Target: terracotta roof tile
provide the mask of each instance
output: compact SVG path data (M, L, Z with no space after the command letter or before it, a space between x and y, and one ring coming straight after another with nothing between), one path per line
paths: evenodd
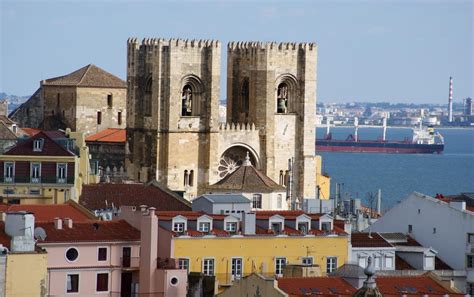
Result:
M80 209L80 206L76 206L72 204L66 203L68 204L44 205L34 205L20 204L7 205L5 210L4 207L0 208L0 211L5 212L12 212L25 211L32 212L35 217L35 222L53 222L55 217L62 218L69 218L73 220L73 222L83 222L88 221L95 220L93 215L84 210L84 211Z
M35 135L39 133L40 132L42 131L40 129L32 128L21 128L22 131L30 136L30 137Z
M125 145L126 139L126 130L124 129L113 128L109 128L92 135L86 138L87 143L88 142L105 142L124 143Z
M267 219L275 215L279 215L285 217L285 219L292 220L296 219L299 216L304 214L308 216L312 219L317 220L322 216L321 214L305 213L304 211L296 210L261 210L263 211L258 210L260 211L255 211L257 220L258 219Z
M159 211L187 211L191 210L190 203L176 194L162 188L154 183L147 184L106 184L84 185L82 191L79 203L90 210L104 209L111 206L113 202L115 207L128 206L135 206L146 205L149 207L154 207Z
M38 223L36 225L45 229L47 235L45 240L40 243L69 242L107 242L130 241L140 241L140 231L136 229L123 220L119 220L117 221L107 221L85 222L73 222L73 228L69 228L63 224L63 228L60 230L54 228L54 223Z
M17 155L40 156L76 156L73 152L69 151L61 145L52 139L56 138L59 134L51 132L50 133L42 131L24 141L18 143L8 151L3 154L8 155ZM41 151L33 151L33 141L40 138L44 139L43 147Z
M278 287L291 296L317 296L315 295L324 296L352 296L356 292L355 288L343 279L338 277L306 277L304 278L282 278L278 279Z
M175 217L179 215L186 217L189 220L195 220L200 217L204 215L206 215L213 218L214 219L219 220L223 220L226 216L227 215L210 214L204 213L206 212L188 211L157 211L156 213L160 220L170 220Z
M284 187L276 183L270 178L256 169L254 166L250 165L247 166L243 165L237 169L233 172L229 174L219 181L213 185L209 186L209 190L224 190L228 191L230 190L242 192L264 192L285 191Z
M351 236L351 241L352 247L358 248L359 247L393 247L390 243L385 240L380 234L373 232L369 238L369 233L352 233Z
M80 87L93 87L116 88L127 88L125 81L110 73L92 64L86 66L66 75L48 79L43 81L43 85L75 86Z
M465 296L462 294L458 294L454 291L444 287L427 275L420 276L377 276L376 281L378 287L383 296L399 296L403 295L410 296L420 296L424 295L433 296L442 296L446 294L450 296Z

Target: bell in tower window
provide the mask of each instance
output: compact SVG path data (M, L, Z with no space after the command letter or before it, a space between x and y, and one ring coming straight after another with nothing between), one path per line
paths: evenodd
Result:
M192 115L193 101L192 95L192 90L190 86L189 85L185 85L182 92L182 116L190 116Z
M288 109L288 88L287 84L283 83L282 83L278 86L277 95L277 113L287 113Z

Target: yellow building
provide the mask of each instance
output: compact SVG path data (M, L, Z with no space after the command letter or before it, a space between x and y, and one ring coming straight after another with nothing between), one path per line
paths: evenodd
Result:
M81 193L82 185L94 182L96 177L91 174L89 159L89 153L82 134L58 131L42 131L28 139L20 142L15 146L0 156L0 200L4 203L29 204L54 204L63 203L70 199L77 201Z
M330 183L331 179L329 175L327 173L323 173L322 170L322 158L319 154L315 156L316 166L316 181L317 189L319 189L319 198L322 199L329 199L330 197Z
M160 239L158 252L160 258L173 258L178 259L179 267L187 269L191 272L200 272L206 275L214 275L220 288L231 284L233 280L255 273L270 276L283 276L285 265L296 265L318 266L324 275L342 265L348 260L349 235L341 229L334 226L332 217L328 215L307 214L301 211L258 211L253 213L237 212L227 215L206 214L202 212L157 212L160 227L158 233Z

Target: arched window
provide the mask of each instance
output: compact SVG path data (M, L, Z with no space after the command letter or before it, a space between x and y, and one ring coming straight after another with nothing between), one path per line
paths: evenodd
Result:
M280 170L279 177L279 183L280 185L284 185L285 181L284 183L284 177L283 170Z
M183 87L182 92L182 97L181 95L182 103L182 110L181 115L184 116L189 116L193 115L193 92L191 87L188 83Z
M247 78L245 78L243 84L242 83L241 98L241 112L245 114L246 118L248 116L249 110L249 82Z
M190 170L189 179L189 186L193 186L194 184L194 170Z
M189 175L188 170L185 170L184 173L184 183L183 181L184 186L188 186L189 184Z
M143 107L143 114L146 116L151 116L152 108L152 79L150 76L146 82L145 87Z
M277 113L288 113L289 93L289 89L287 84L285 83L281 83L278 85L277 94Z

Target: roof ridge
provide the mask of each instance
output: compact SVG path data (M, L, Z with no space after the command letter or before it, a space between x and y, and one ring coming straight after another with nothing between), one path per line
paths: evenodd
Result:
M89 64L84 67L88 67L87 68L84 72L81 78L78 83L78 85L80 85L93 65L94 64Z

